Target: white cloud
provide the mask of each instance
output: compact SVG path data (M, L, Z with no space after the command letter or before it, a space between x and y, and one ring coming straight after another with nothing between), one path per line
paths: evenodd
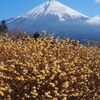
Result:
M96 3L100 3L100 0L95 0Z
M88 20L86 21L91 24L100 25L100 17L98 16L94 16L96 17L91 18Z

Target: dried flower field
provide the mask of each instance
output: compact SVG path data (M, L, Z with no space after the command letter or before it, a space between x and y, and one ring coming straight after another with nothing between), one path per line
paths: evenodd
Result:
M45 37L44 40L40 38L37 40L32 39L34 38L28 38L20 39L20 38L15 40L9 37L1 36L0 39L0 100L100 100L100 48L88 47L82 45L77 43L76 41L60 40L57 38L53 44L52 40L53 41L52 37Z

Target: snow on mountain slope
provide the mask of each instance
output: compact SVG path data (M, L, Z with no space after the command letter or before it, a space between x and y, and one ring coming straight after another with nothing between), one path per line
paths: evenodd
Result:
M44 30L48 32L46 33L57 33L54 35L62 37L70 36L74 38L79 38L86 39L88 35L88 38L89 36L91 40L93 38L95 37L94 36L98 36L94 38L97 38L99 36L95 35L92 35L93 37L92 38L90 33L90 32L97 33L97 35L100 31L96 28L94 30L94 26L93 26L88 23L87 24L87 20L89 20L89 17L84 15L77 11L73 10L73 9L66 6L56 0L47 0L47 1L40 5L34 8L30 11L20 16L15 17L8 21L7 22L7 23L9 30L21 30L26 31L32 34L33 33L37 31L40 32L44 31ZM66 32L70 34L65 34Z
M47 1L40 5L28 12L22 15L17 17L10 21L10 23L17 20L18 18L18 20L23 19L27 19L25 20L30 19L32 19L34 21L38 21L38 22L42 20L44 21L46 17L51 15L59 18L60 21L65 21L67 19L82 19L83 20L88 18L88 17L70 8L62 4L55 0L47 0ZM48 22L51 18L52 20L52 16L49 20L48 18Z
M9 21L8 20L8 24L14 29L16 28L17 29L21 28L22 29L28 29L28 27L29 27L31 31L31 28L37 29L38 27L44 29L42 28L43 26L45 31L46 28L45 27L49 26L53 25L57 24L55 25L60 25L63 21L63 24L69 23L73 23L75 22L76 24L77 20L83 21L87 19L88 19L88 17L68 7L62 4L55 0L47 0L47 1L40 5L28 12L20 16L18 16ZM35 24L35 28L34 26ZM79 21L78 22L79 24ZM46 26L45 25L46 23Z
M84 15L66 6L62 4L55 0L49 0L45 2L39 6L35 8L22 16L25 17L32 17L37 18L35 17L39 17L43 16L41 17L48 15L48 14L55 15L59 16L59 18L62 18L66 16L67 18L71 17L69 18L74 18L85 17L83 18L87 17L86 18L88 17Z

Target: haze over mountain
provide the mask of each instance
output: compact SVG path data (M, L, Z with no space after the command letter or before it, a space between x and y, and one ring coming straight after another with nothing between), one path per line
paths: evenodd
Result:
M31 35L35 32L37 31L41 33L41 32L46 31L48 32L46 33L55 33L55 36L60 36L61 38L65 37L69 37L77 39L81 39L81 40L85 39L92 40L100 40L100 24L93 24L90 17L87 16L79 12L74 10L71 8L64 5L56 0L47 0L47 1L40 5L34 8L30 11L20 16L13 18L7 20L7 25L10 31L11 30L16 31L20 30L28 32Z

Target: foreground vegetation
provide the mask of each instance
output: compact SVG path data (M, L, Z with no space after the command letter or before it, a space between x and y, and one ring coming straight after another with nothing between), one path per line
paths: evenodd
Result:
M36 40L32 38L26 37L28 38L22 38L14 39L10 37L6 36L1 36L0 39L0 100L100 100L100 48L88 47L82 45L75 41L64 40L60 40L57 38L54 43L53 41L53 37L45 37L44 39L40 38Z

